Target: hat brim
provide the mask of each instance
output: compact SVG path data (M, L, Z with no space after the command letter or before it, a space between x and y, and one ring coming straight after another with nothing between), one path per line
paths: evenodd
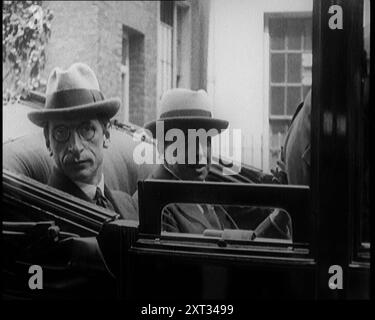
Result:
M55 109L46 109L35 111L30 112L28 115L29 120L38 126L43 127L48 121L53 120L70 120L79 118L88 119L99 117L105 117L109 119L116 115L120 107L120 100L116 98L110 99L74 107Z
M169 118L165 118L150 122L143 127L148 130L152 133L153 138L157 137L156 136L156 124L159 120L159 122L164 122L164 132L170 129L174 128L183 130L190 129L204 129L208 131L211 129L217 129L219 135L223 129L224 130L228 128L229 122L225 120L217 119L213 118L188 116L187 117Z

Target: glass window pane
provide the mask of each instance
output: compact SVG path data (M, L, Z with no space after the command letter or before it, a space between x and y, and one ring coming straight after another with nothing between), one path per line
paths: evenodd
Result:
M123 65L127 65L128 63L129 50L128 39L128 33L125 27L123 27L123 31L122 48L122 55L121 62Z
M173 11L174 5L173 1L160 1L160 21L167 24L171 26L173 26Z
M305 99L311 87L309 86L303 86L303 101Z
M269 22L270 45L271 50L280 50L285 49L285 30L286 28L284 19L270 19Z
M270 146L272 149L277 148L275 149L280 149L284 142L284 138L287 130L287 126L284 121L278 121L278 120L271 123L270 124L271 133L270 135L271 139L270 142Z
M278 54L271 54L271 82L277 82L275 83L285 82L285 56L286 55L277 53Z
M226 240L249 241L258 238L268 238L278 242L276 239L281 239L285 241L291 242L292 238L292 219L288 212L282 209L277 208L248 206L230 205L222 205L207 203L170 203L162 209L161 224L161 232L168 232L200 235L202 237L207 237Z
M269 167L271 168L275 168L277 164L277 160L281 159L280 158L281 146L283 146L288 126L287 125L288 122L286 122L282 120L277 120L275 121L271 121L270 124L270 137L269 160Z
M287 46L289 50L301 50L302 44L302 37L304 28L303 24L303 20L299 19L288 19L287 26Z
M311 86L312 80L312 54L310 53L303 53L302 56L302 81L303 85L307 86Z
M301 54L288 54L287 57L287 70L288 68L287 77L287 82L290 83L297 83L301 82Z
M312 23L311 19L307 19L305 20L304 45L304 49L309 51L312 50Z
M298 105L302 102L301 93L301 87L288 87L287 90L287 114L289 115L293 115Z
M284 113L284 100L285 92L284 94L285 88L283 87L271 87L271 114L274 115L283 115Z

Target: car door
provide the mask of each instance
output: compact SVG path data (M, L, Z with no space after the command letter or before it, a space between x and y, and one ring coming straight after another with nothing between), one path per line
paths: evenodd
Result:
M313 11L313 59L311 159L311 186L284 186L257 184L199 183L156 181L144 181L139 183L140 226L136 234L130 239L124 231L123 238L127 243L121 259L121 297L136 298L142 297L171 299L186 298L244 299L255 298L293 298L332 299L369 298L370 244L360 237L360 226L363 219L361 201L369 192L364 185L367 157L363 150L358 150L358 144L365 139L360 133L365 125L363 116L366 106L363 94L363 18L364 6L362 1L329 1L315 0ZM293 223L293 242L259 240L255 241L227 240L182 234L167 234L161 231L161 212L166 204L181 202L274 207L285 209L291 216ZM331 28L330 19L338 7L342 9L344 29Z

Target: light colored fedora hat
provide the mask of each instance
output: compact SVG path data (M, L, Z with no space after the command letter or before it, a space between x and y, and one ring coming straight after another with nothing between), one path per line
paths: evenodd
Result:
M105 99L99 87L98 81L94 73L90 67L83 63L75 63L66 70L59 68L55 68L51 73L48 79L47 85L45 107L41 110L33 111L28 114L28 118L35 124L43 127L48 120L68 119L106 117L110 119L116 114L120 106L120 100L116 98L109 99Z
M158 113L158 119L154 121L147 123L144 127L152 132L152 133L155 138L156 124L159 121L163 121L165 129L173 128L190 129L198 129L202 128L206 130L213 128L217 129L219 131L227 128L229 123L225 120L216 119L212 117L211 104L206 91L202 90L195 91L193 90L181 88L174 88L165 92L160 102Z

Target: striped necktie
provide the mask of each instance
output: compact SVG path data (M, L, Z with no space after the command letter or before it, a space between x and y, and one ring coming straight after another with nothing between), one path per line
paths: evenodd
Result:
M104 208L110 209L111 211L115 211L114 208L110 202L103 194L100 188L98 187L97 186L96 192L94 198L94 202L97 203L95 204Z

